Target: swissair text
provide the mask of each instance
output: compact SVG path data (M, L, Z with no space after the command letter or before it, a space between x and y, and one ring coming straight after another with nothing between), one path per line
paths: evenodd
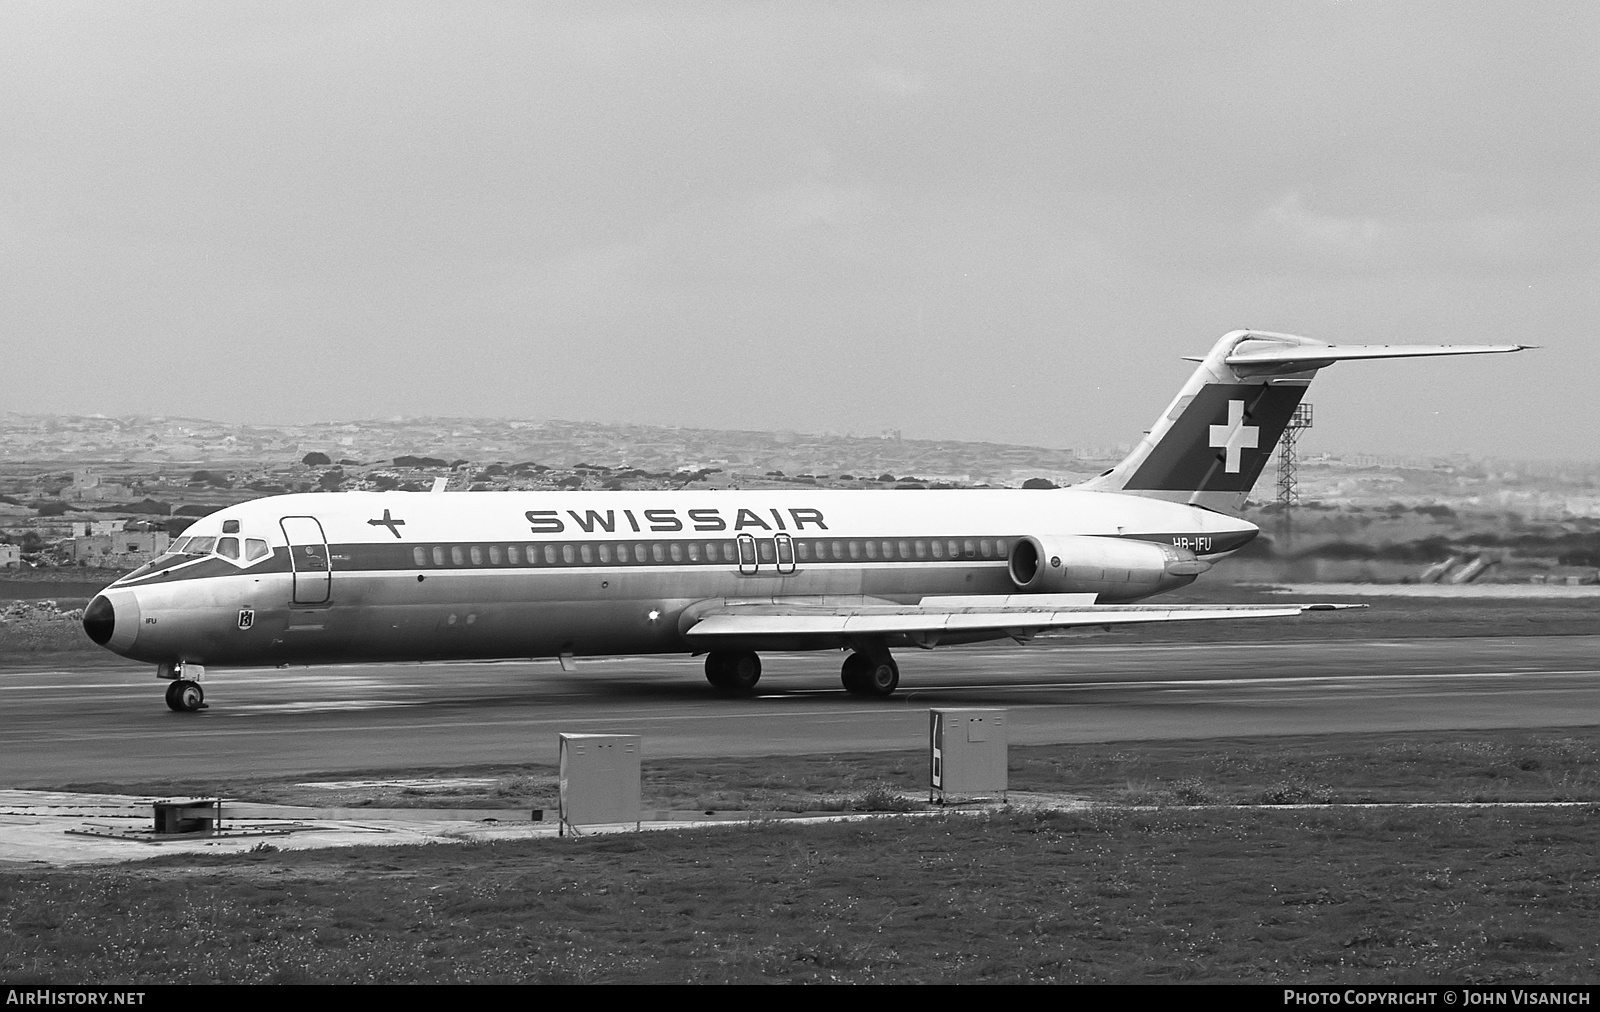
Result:
M641 532L645 531L667 533L688 530L699 532L757 529L768 531L803 531L808 524L822 530L829 529L820 510L802 508L755 510L740 507L730 522L718 508L688 509L681 518L677 509L649 509L636 512L630 509L597 511L593 509L564 511L574 525L585 533ZM534 534L556 534L568 530L568 523L557 510L530 510L524 514Z

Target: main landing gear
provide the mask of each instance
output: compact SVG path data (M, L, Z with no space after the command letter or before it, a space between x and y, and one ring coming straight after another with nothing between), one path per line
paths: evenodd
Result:
M842 664L841 677L844 688L853 695L872 697L887 697L897 689L899 675L898 666L887 650L872 652L858 651L852 653Z
M752 651L713 650L706 656L705 669L707 680L717 689L729 692L748 692L758 683L761 672L761 663L758 655Z
M853 695L881 698L891 695L898 686L899 675L898 665L886 649L858 650L850 654L843 663L841 677L844 688ZM706 679L717 689L730 693L747 693L756 686L761 674L761 661L754 651L714 650L707 654L705 665Z

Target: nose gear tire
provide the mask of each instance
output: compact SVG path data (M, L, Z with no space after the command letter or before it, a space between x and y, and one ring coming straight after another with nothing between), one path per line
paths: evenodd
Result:
M165 698L167 706L176 712L195 712L205 707L203 689L198 683L187 680L178 680L171 683L166 690Z

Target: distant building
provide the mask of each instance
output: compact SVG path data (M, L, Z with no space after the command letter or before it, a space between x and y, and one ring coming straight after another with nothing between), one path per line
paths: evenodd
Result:
M103 534L73 537L70 549L70 558L76 564L101 568L133 568L150 561L165 552L171 539L165 532L120 532L113 534Z
M72 521L72 537L86 537L106 535L114 535L123 531L126 521L120 520L100 520L96 521Z
M0 544L0 569L17 567L21 565L21 547L14 544Z
M115 482L107 482L94 472L86 470L73 471L73 483L64 490L62 494L72 501L110 501L126 497L129 492L127 485Z

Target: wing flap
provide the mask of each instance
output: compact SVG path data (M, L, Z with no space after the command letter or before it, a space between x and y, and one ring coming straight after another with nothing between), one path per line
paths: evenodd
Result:
M745 639L761 637L824 638L994 632L997 636L1078 627L1185 621L1294 617L1307 610L1365 606L1298 604L1272 605L1095 605L1088 602L1056 606L1025 603L1029 595L1009 595L986 599L978 597L925 598L918 605L873 605L839 606L811 603L804 599L744 604L729 602L704 606L684 632L690 640ZM1089 597L1093 595L1047 595L1051 597Z

